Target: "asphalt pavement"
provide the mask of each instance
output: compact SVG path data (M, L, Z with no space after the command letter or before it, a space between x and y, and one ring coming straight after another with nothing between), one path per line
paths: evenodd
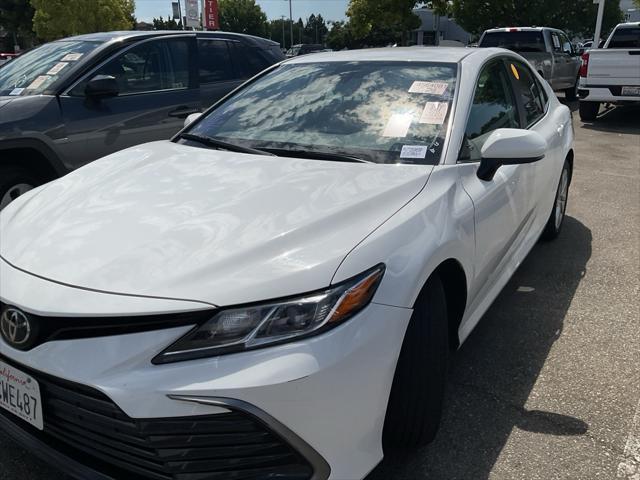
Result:
M537 245L461 349L456 354L452 362L443 421L436 441L423 449L387 457L366 480L465 480L640 479L640 143L640 107L612 109L594 123L584 124L575 113L576 157L567 213L562 233L556 241ZM0 479L41 480L68 480L66 476L44 464L8 440L0 437Z

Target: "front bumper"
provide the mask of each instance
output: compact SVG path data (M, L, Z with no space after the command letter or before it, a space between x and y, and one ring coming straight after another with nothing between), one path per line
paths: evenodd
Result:
M36 374L89 387L103 395L136 424L163 419L191 417L194 427L204 418L222 418L231 411L257 419L311 466L317 479L327 478L343 480L364 478L382 458L381 437L388 397L398 356L411 310L383 305L372 304L347 323L323 335L271 348L165 365L152 365L150 359L191 328L182 327L123 335L47 342L27 352L16 351L0 341L0 355ZM26 292L39 292L37 313L57 312L71 307L56 304L58 298L74 299L73 292L48 296L48 288L79 290L57 285L21 272L3 269L3 280L10 276L12 288L4 280L0 296L3 301L32 312ZM104 314L109 308L109 303L125 301L104 293L81 291L83 301L90 300L95 310ZM166 300L146 299L149 311L157 312L156 302ZM46 433L48 413L45 409L44 414ZM136 308L143 301L136 297ZM269 423L260 417L273 419Z

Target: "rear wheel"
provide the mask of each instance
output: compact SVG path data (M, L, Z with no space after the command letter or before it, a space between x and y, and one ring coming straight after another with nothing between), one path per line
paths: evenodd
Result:
M430 442L436 435L440 421L448 363L449 350L447 312L444 289L439 277L433 274L423 289L417 301L407 329L398 361L390 395L383 431L383 445L386 450L419 446Z
M565 215L568 197L568 192L570 180L570 168L569 163L565 160L558 187L556 193L553 209L541 237L542 240L549 241L555 239L559 235Z
M581 120L586 121L591 121L596 120L600 105L600 102L596 102L580 101L579 108L579 112Z
M566 100L571 101L575 101L578 97L578 93L579 77L576 77L575 84L571 87L567 89L565 89L565 96Z
M0 166L0 211L11 202L23 194L32 189L39 184L36 178L25 169L11 165Z

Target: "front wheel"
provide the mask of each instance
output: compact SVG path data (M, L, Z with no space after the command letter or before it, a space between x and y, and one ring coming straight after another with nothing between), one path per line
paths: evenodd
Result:
M568 197L568 192L570 180L570 167L568 161L565 160L558 187L556 193L554 204L552 211L541 237L542 240L549 241L558 237L562 226L565 215Z
M40 183L25 169L11 165L0 166L0 211L11 202L36 186Z
M434 274L426 283L417 301L405 335L395 372L386 414L383 433L383 446L385 450L420 446L434 440L440 421L448 363L449 352L447 310L444 288L438 276Z
M582 121L591 121L596 120L599 110L600 102L580 101L579 108L579 114Z

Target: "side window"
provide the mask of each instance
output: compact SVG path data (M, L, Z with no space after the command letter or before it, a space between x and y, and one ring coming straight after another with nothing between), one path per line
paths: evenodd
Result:
M189 50L187 41L180 39L171 39L146 42L130 49L110 61L91 75L91 79L97 75L109 75L115 77L119 87L119 95L124 95L174 89L189 88ZM75 87L71 93L73 95L83 95L85 86L89 79L87 79Z
M461 161L479 161L481 157L481 149L491 132L500 128L520 128L518 113L511 85L502 61L494 61L483 68L479 76L468 121L460 157Z
M573 55L573 50L571 42L565 34L561 34L560 37L562 44L562 49L563 53L565 53L569 55Z
M535 79L529 68L520 62L509 60L507 63L511 74L516 84L516 95L519 95L524 107L525 124L529 126L537 121L544 115L546 107L546 96L540 85Z
M562 47L560 38L558 34L554 32L551 32L552 44L554 52L560 52L562 51Z
M224 40L214 39L198 39L198 59L200 83L210 83L230 80L234 78L228 42Z
M270 64L262 54L259 48L245 45L237 42L234 45L234 60L236 60L236 66L243 78L249 78L253 76L268 67Z

